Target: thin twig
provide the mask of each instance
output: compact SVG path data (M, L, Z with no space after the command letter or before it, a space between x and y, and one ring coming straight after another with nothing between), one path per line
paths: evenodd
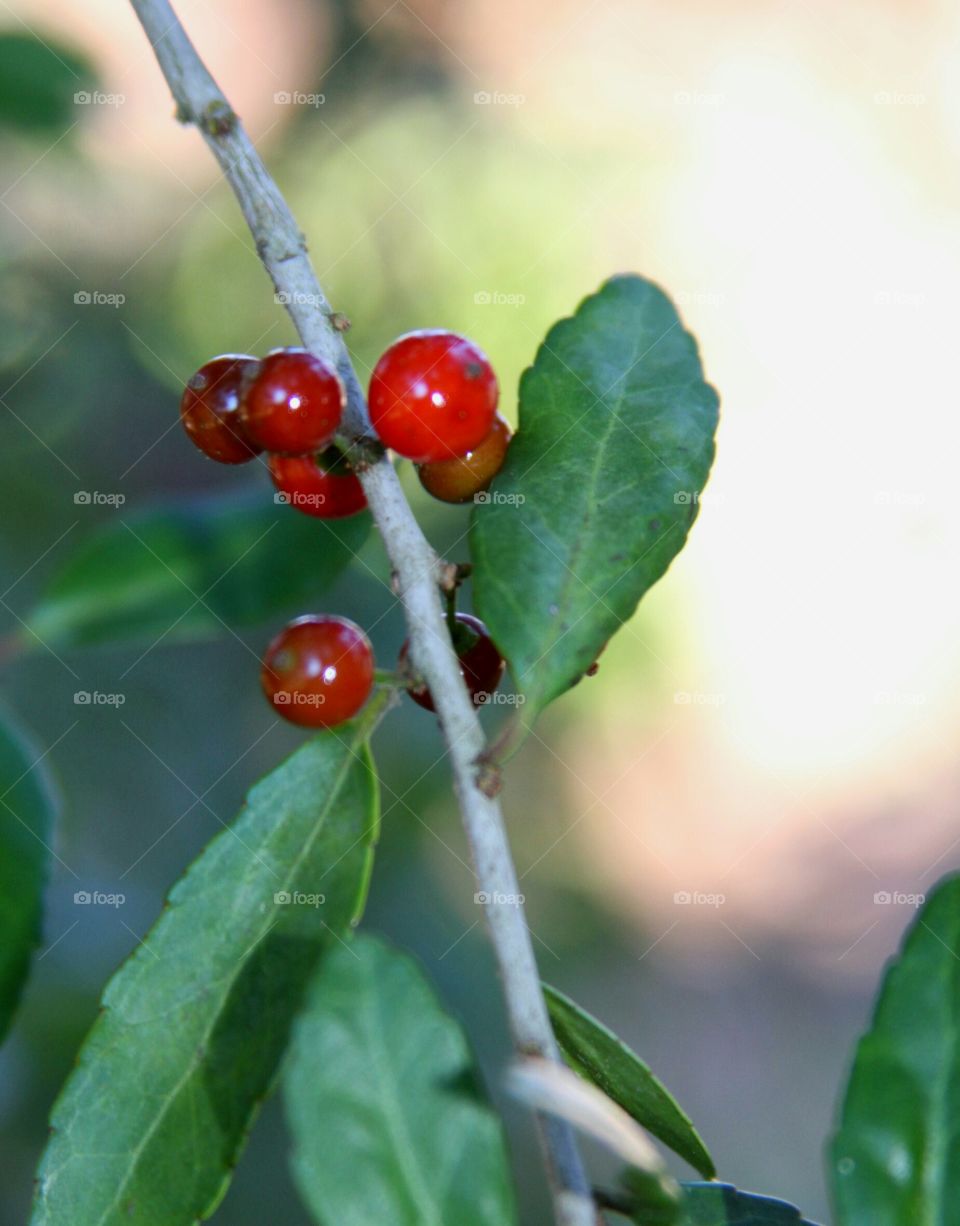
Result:
M168 0L131 0L173 94L179 120L198 126L238 200L263 263L305 346L335 366L347 387L348 405L343 429L395 575L408 622L413 664L429 685L447 747L457 795L499 967L513 1040L518 1053L560 1060L542 994L535 958L499 804L477 786L477 764L486 750L485 737L462 680L445 622L439 589L446 572L413 516L394 470L371 432L364 397L343 339L342 319L333 312L318 282L293 215L231 107L196 52ZM571 1127L559 1119L544 1115L540 1123L559 1226L596 1226L596 1211Z

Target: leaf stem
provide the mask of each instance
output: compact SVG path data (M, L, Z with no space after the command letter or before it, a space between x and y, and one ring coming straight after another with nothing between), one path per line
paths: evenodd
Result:
M445 612L447 628L452 638L456 627L457 597L457 588L455 586L448 588L445 592Z
M387 713L398 702L398 692L395 685L390 684L378 687L358 716L355 722L365 739L369 739Z
M560 1060L540 986L532 942L522 906L513 901L521 894L498 801L478 788L478 763L487 748L483 731L462 680L446 624L440 594L445 570L414 517L394 470L371 431L366 404L335 313L319 285L296 220L237 117L197 53L168 0L131 0L173 95L180 121L197 125L236 196L264 266L307 348L336 367L348 391L343 434L391 563L408 623L412 661L429 686L445 740L456 792L469 844L503 985L506 1008L515 1047L520 1054ZM539 1117L558 1226L596 1226L596 1210L570 1125L550 1115Z

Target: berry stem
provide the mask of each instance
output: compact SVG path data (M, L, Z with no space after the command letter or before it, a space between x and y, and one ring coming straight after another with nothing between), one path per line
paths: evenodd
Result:
M365 399L331 307L318 282L296 220L231 107L197 53L168 0L131 0L173 95L180 120L197 125L237 198L263 263L306 348L336 369L346 387L347 403L341 430L395 572L408 623L412 660L430 687L446 744L456 792L480 891L487 895L486 917L502 980L506 1009L515 1048L521 1054L561 1061L544 1002L530 933L522 906L498 903L496 899L515 899L520 892L499 802L478 787L478 764L487 749L483 731L461 676L440 600L443 566L424 536L381 445L372 435ZM558 1226L596 1226L597 1213L571 1126L557 1117L541 1114L539 1121ZM230 122L210 123L211 115L230 116Z
M407 684L406 679L402 678L397 671L377 668L374 671L374 679L376 685L396 689L405 688Z
M447 627L452 640L456 630L457 592L456 585L445 589L445 607Z
M371 697L363 709L357 716L355 722L361 729L366 738L370 738L388 711L399 702L399 695L396 689L391 686L382 686L375 689Z

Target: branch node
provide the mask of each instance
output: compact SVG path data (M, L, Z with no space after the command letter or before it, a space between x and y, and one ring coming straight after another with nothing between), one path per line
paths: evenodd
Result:
M199 120L199 125L206 134L216 138L222 138L235 130L238 122L238 117L228 103L220 99L214 99L205 108Z
M499 765L488 759L486 755L482 755L476 762L477 769L475 777L477 788L487 797L493 800L500 792L503 785L502 771Z
M444 562L439 562L438 569L438 583L442 591L448 594L455 592L459 584L459 566L455 563Z
M344 314L340 312L332 312L329 316L329 320L332 327L339 333L345 333L349 331L352 326L351 320Z
M296 245L291 249L273 254L272 259L277 264L285 263L302 259L308 253L308 248L306 239L303 233L298 231Z
M384 450L379 441L368 437L347 439L343 447L345 456L355 473L359 476L367 472L383 459Z

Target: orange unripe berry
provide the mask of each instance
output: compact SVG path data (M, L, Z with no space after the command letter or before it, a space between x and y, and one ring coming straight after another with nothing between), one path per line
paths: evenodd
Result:
M461 457L422 464L417 469L422 486L434 497L445 502L459 504L471 501L477 494L486 490L503 465L511 437L511 431L505 420L498 414L489 433L477 446Z

